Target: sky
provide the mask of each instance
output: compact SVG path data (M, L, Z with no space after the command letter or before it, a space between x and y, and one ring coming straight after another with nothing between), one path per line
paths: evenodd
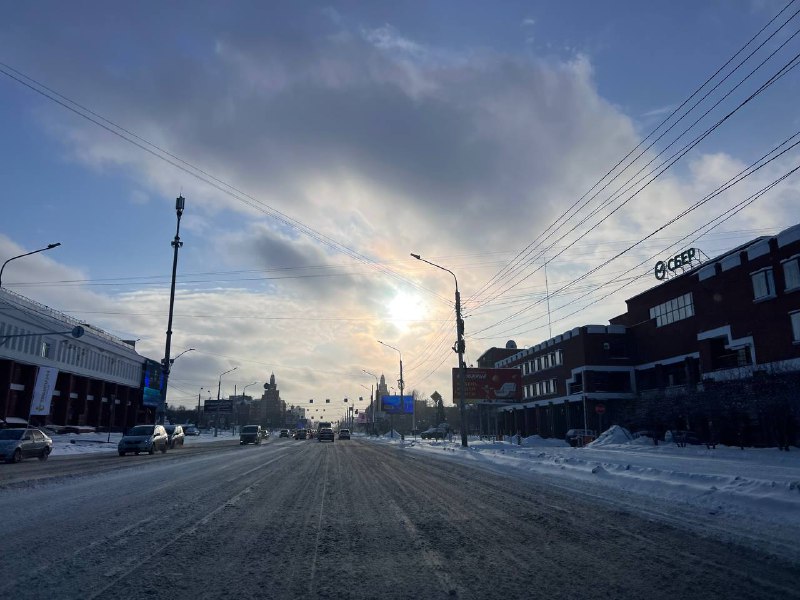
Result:
M398 446L404 450L443 460L450 460L505 474L514 479L545 479L550 484L626 511L643 512L650 518L693 530L703 535L720 536L759 548L789 561L800 560L796 539L800 529L800 453L780 452L775 448L736 448L719 445L711 450L704 445L680 447L662 440L657 446L647 437L633 438L625 428L613 426L584 448L571 448L565 441L534 436L517 440L516 436L502 441L470 439L468 449L461 448L457 435L453 441L400 440L400 436L376 438L355 434L356 439ZM108 444L106 433L53 435L53 460L69 460L69 456L99 452L115 452L120 434L112 434ZM185 438L188 446L232 439L229 430L216 438L210 433ZM316 443L280 439L273 435L264 444Z
M410 257L414 252L456 274L465 314L467 365L492 346L531 346L578 325L604 323L625 310L624 300L656 284L651 270L657 260L695 246L710 258L758 235L770 235L800 221L800 184L793 174L748 203L755 194L800 165L795 134L800 128L797 2L745 1L734 2L272 2L8 3L0 27L0 172L4 188L0 200L0 257L10 257L60 241L61 247L9 263L3 275L3 286L137 343L138 352L157 361L164 355L177 195L184 197L171 356L194 347L173 364L167 402L186 406L215 393L222 372L222 396L247 388L251 395L274 373L284 401L311 409L311 417L339 418L345 398L369 397L375 374L396 390L401 355L406 391L452 399L451 368L456 367L453 276ZM775 159L712 198L707 196L765 155Z

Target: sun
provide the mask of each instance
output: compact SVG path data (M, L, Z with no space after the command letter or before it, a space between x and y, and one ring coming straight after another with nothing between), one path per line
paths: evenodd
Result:
M403 292L399 292L395 296L389 303L387 307L390 320L398 327L406 328L410 325L412 321L421 319L424 316L425 308L420 298L416 295Z

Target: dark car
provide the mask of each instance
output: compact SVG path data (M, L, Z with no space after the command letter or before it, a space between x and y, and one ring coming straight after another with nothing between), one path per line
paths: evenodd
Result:
M118 444L118 452L120 456L124 456L127 452L132 452L137 455L141 452L146 452L152 455L157 449L165 454L169 446L168 435L163 425L138 425L131 428L122 438Z
M279 433L279 438L290 438L290 433L288 429L281 429Z
M31 428L0 429L0 454L6 462L11 463L19 462L24 458L35 456L42 460L46 460L52 451L52 439L39 429Z
M446 437L447 433L445 429L440 427L431 427L420 434L421 439L443 439Z
M687 445L701 445L705 443L697 434L691 431L679 431L671 431L672 439L678 447L684 447Z
M333 429L331 428L321 428L318 432L318 439L320 442L325 441L329 441L333 442L335 441Z
M307 439L307 434L305 429L297 429L294 435L294 439L297 440L303 440Z
M188 425L184 427L183 428L185 437L186 436L199 436L200 434L200 429L193 425Z
M585 429L571 429L566 432L565 439L570 446L575 447L582 447L591 442L596 438L596 431Z
M344 439L349 440L351 439L351 434L349 429L340 429L339 432L339 439L342 440Z
M252 443L258 445L260 445L263 438L263 431L260 425L244 425L240 431L240 445L243 445Z
M183 446L185 437L184 431L181 425L165 425L164 427L167 433L169 446L172 450L177 446Z

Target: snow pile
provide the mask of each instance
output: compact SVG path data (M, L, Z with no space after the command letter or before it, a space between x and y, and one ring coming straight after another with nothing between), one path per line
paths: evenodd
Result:
M632 436L628 430L622 427L614 425L604 432L595 440L587 445L589 447L599 447L616 444L626 444L632 440Z

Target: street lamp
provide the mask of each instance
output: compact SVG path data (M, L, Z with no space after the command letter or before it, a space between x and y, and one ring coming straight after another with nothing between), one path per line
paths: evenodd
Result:
M375 430L375 415L377 404L377 399L373 396L377 394L378 382L378 377L374 374L368 371L362 369L362 372L371 376L375 379L375 394L373 394L372 385L371 386L370 403L372 423L372 430L371 432L374 436Z
M220 374L218 383L217 406L215 422L214 438L218 436L218 426L220 403L221 381L223 375L235 371L239 367L235 367Z
M201 387L199 390L198 395L197 416L197 420L196 425L199 431L200 427L200 418L201 394L203 390L210 391L210 389Z
M178 250L184 244L180 240L179 234L181 217L185 206L185 199L180 195L176 200L175 206L177 218L177 225L175 237L171 244L174 250L168 320L168 324L166 334L165 355L162 361L162 379L161 396L156 419L159 424L163 424L165 416L167 386L171 365L170 354L172 330L173 312L175 292L178 255Z
M49 250L57 247L61 245L59 241L58 243L52 243L43 248L13 257L6 260L0 268L0 287L2 287L2 273L6 265L10 262L17 259L37 253Z
M398 383L400 394L400 409L403 413L404 404L403 389L404 389L402 352L397 348L381 341L377 340L379 344L383 345L398 352L400 359L399 358L400 372L400 378ZM412 401L412 430L415 430L414 405ZM393 436L394 431L392 426L391 438Z
M245 399L244 401L245 396L246 388L256 384L259 382L252 382L252 383L245 385L243 389L242 397L240 405L244 404ZM236 414L238 425L242 426L241 425L240 420L241 422L240 408L237 408L237 412ZM248 410L248 417L249 415L249 408Z
M423 258L418 254L411 253L412 257L449 273L454 277L455 283L455 304L457 331L457 338L456 345L452 348L458 353L459 367L459 410L461 422L461 429L462 447L468 447L467 434L467 428L465 413L465 374L466 366L464 361L465 343L463 338L464 334L464 324L461 314L461 308L460 295L456 276L451 270L429 261Z

